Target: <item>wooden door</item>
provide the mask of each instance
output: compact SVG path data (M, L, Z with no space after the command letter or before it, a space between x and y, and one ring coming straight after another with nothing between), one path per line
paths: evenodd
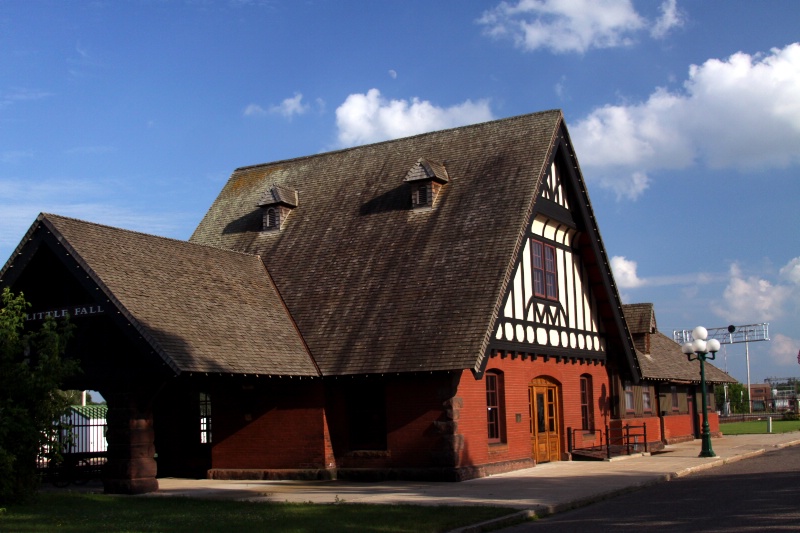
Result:
M544 379L536 379L529 385L529 404L531 419L532 456L537 463L555 461L560 460L560 433L559 429L560 409L558 399L559 395L557 385Z

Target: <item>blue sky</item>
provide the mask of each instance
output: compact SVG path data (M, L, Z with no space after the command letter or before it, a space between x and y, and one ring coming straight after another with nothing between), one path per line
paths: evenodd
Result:
M624 303L654 302L660 331L670 335L672 330L769 322L771 342L750 343L751 381L800 375L800 179L800 4L793 1L605 1L598 0L422 1L134 0L122 1L0 0L0 261L7 259L39 212L49 212L186 240L235 168L477 122L555 108L563 109ZM746 380L743 344L726 346L717 364L742 382Z

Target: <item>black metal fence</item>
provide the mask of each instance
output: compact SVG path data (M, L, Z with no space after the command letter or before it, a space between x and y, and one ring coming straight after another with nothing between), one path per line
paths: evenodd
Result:
M107 454L105 409L77 409L73 408L54 424L56 438L53 444L45 447L40 451L37 466L44 481L52 483L57 486L65 486L71 483L80 484L101 476L102 469L106 462Z

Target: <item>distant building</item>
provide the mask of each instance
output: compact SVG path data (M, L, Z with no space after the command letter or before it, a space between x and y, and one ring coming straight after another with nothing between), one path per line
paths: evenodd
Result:
M661 441L666 444L700 438L702 410L702 391L700 387L700 364L697 360L689 361L678 343L658 331L653 304L649 303L623 305L623 309L633 340L642 378L639 384L623 383L623 387L626 392L626 404L620 406L618 420L639 419L650 427L660 426ZM707 401L709 406L714 406L714 385L737 382L730 376L707 361L705 367L707 386ZM711 409L708 420L713 433L720 434L717 414Z
M59 438L62 448L61 453L99 453L107 451L106 430L106 423L107 405L87 405L85 406L71 406L59 421Z

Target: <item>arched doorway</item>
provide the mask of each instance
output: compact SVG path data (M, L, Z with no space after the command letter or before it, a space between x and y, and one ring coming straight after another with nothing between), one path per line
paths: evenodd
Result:
M560 419L559 384L549 379L541 377L532 380L529 386L529 404L531 425L532 457L538 463L560 460Z

